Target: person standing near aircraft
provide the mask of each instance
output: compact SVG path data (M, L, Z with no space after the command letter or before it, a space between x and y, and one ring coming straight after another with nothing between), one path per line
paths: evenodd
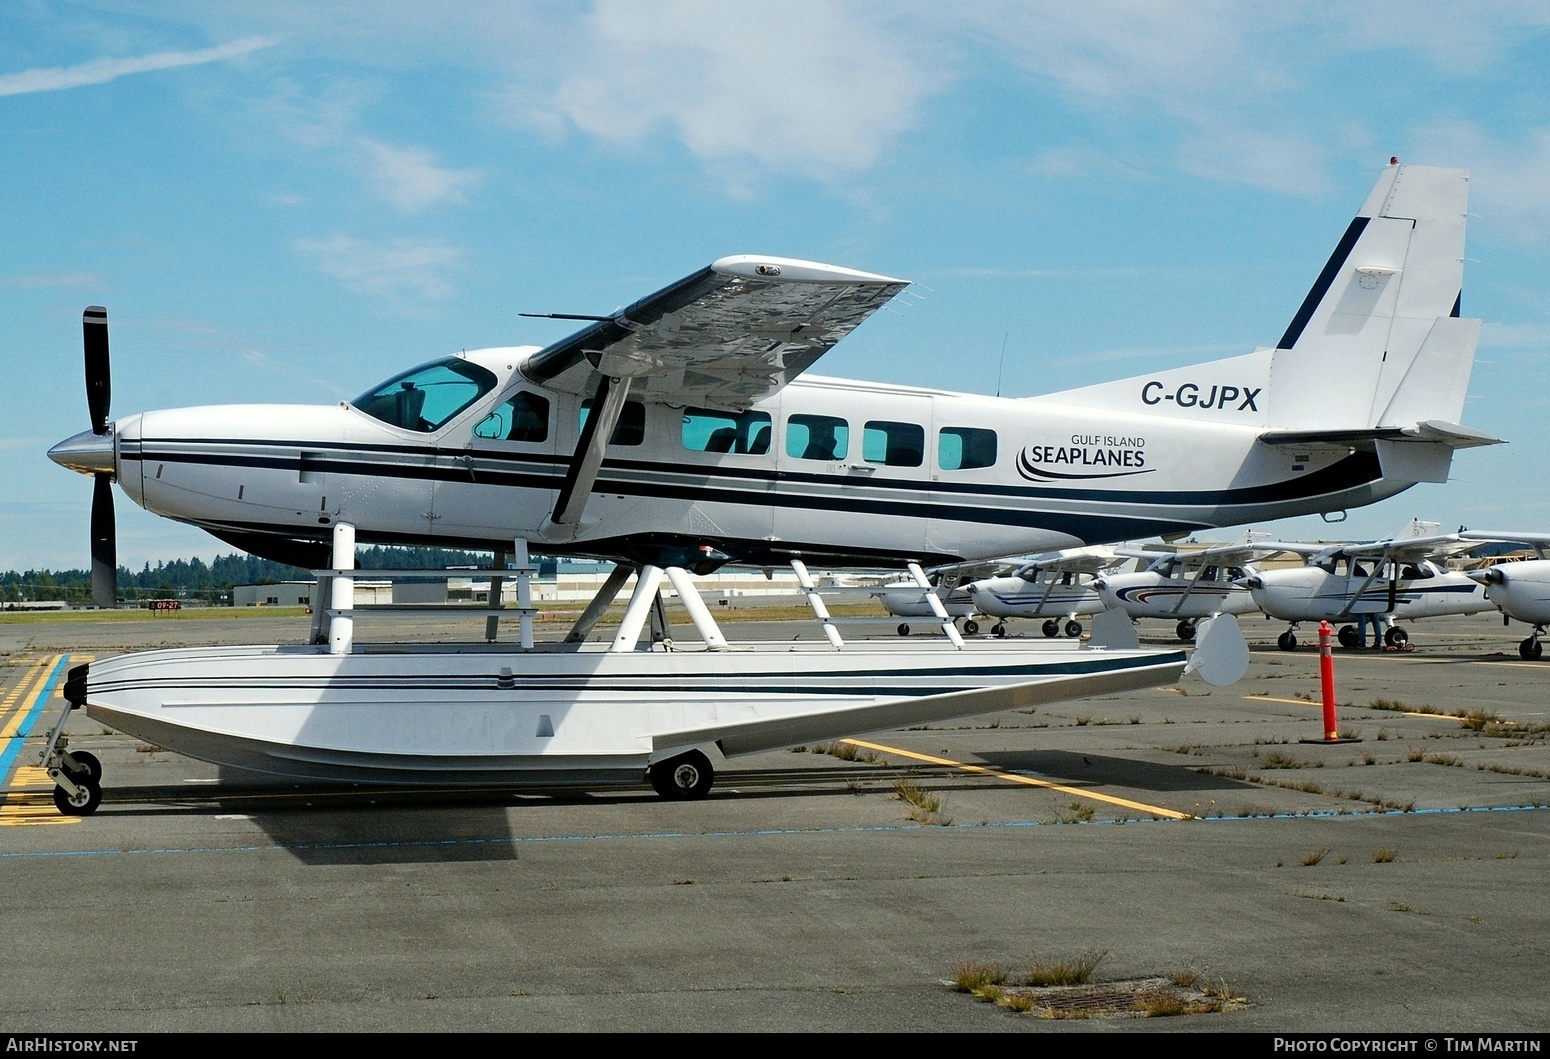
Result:
M1357 649L1365 649L1369 646L1367 632L1370 627L1372 633L1370 645L1372 649L1381 649L1383 645L1381 627L1376 614L1362 613L1358 615L1357 636Z

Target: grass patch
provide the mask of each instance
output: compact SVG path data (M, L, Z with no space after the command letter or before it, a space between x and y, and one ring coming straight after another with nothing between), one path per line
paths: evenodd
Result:
M1306 854L1300 859L1300 863L1304 866L1313 866L1319 864L1329 852L1328 847L1313 850Z
M952 821L942 815L942 801L940 796L926 791L907 778L901 777L895 783L895 796L911 807L911 811L907 814L907 818L926 824L945 825Z
M1373 863L1390 863L1395 861L1398 853L1392 849L1381 847L1374 851L1373 858Z
M950 970L955 988L960 992L975 993L987 986L998 986L1006 982L1009 973L1005 968L989 964L965 962L953 966Z
M1047 960L1034 960L1028 969L1027 984L1034 986L1064 986L1090 983L1094 971L1099 963L1108 953L1108 949L1088 951L1073 958L1058 958Z
M858 762L870 764L884 764L885 760L876 753L843 741L819 744L807 748L809 753L830 755L844 761Z
M1089 804L1074 801L1067 804L1067 808L1077 822L1088 822L1092 820L1095 814L1095 807Z

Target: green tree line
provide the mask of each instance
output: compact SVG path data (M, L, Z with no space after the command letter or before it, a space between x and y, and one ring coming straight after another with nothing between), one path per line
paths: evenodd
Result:
M196 557L146 565L138 572L119 566L117 588L119 600L171 599L212 604L230 603L233 586L312 579L310 571L240 553L219 556L208 564ZM49 600L88 602L91 597L91 575L89 569L33 570L0 573L0 602L22 602ZM493 560L492 554L428 547L392 547L372 546L357 549L357 566L361 569L407 569L489 565Z

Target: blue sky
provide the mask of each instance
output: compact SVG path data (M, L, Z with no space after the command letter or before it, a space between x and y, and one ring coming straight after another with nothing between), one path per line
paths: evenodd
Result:
M1538 3L1277 4L838 1L746 6L713 0L565 3L58 2L15 0L0 9L0 340L11 410L0 425L0 569L86 566L90 482L47 461L47 447L87 426L81 364L80 310L105 303L111 315L114 413L209 402L336 402L415 363L459 348L552 341L572 328L518 312L605 313L729 253L814 258L915 280L921 300L873 318L820 363L823 374L1023 396L1238 354L1275 341L1389 156L1473 172L1463 313L1486 321L1464 421L1512 444L1462 453L1446 486L1421 486L1332 527L1309 518L1271 526L1281 537L1382 537L1416 515L1453 527L1550 529L1544 435L1550 392L1550 8ZM125 565L231 550L198 531L153 517L119 497L119 557Z

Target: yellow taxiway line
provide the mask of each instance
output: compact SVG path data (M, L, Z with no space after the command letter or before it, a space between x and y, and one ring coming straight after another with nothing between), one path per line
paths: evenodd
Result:
M48 677L64 656L54 655L37 662L0 704L0 716L6 719L0 730L0 741L16 738L21 725L33 713ZM0 800L0 826L45 825L81 823L83 818L60 814L50 798L39 799L35 794L11 793ZM53 784L47 773L35 765L17 765L10 780L10 786L51 788ZM18 699L22 699L20 707L11 713ZM0 776L0 784L7 783L7 777Z
M1393 713L1401 716L1445 720L1457 722L1463 719L1459 715L1422 711L1404 711L1378 710L1374 712ZM1280 698L1266 695L1243 695L1244 700L1282 703L1315 707L1322 707L1322 702L1299 699ZM1344 704L1344 708L1372 710L1375 708L1354 703Z
M840 742L862 748L932 764L947 766L1019 784L1051 790L1081 798L1085 798L1170 819L1191 819L1189 814L1079 788L1067 786L1014 773L855 739L846 738Z

